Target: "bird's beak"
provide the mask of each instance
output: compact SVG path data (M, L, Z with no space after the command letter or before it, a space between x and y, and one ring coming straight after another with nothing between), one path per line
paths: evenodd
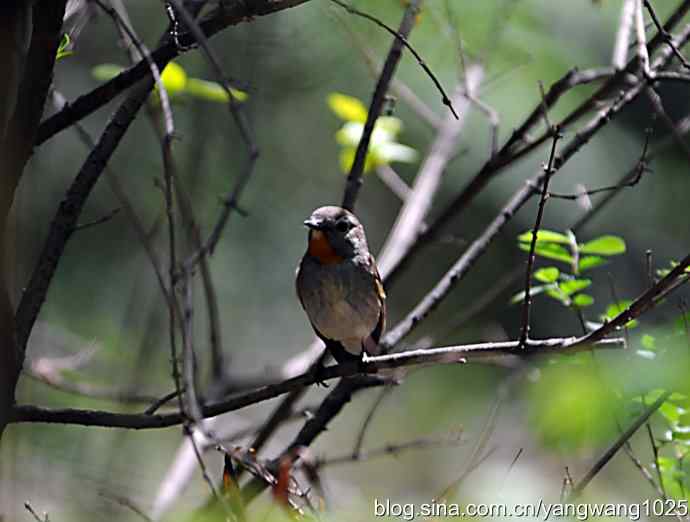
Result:
M303 224L310 229L318 230L322 228L322 224L314 218L310 216L310 218L304 221Z

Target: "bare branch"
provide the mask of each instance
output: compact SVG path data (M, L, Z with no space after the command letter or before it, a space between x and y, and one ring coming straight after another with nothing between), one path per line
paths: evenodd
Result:
M622 433L594 464L592 467L573 488L570 494L571 499L577 498L589 484L591 481L615 455L620 449L635 433L661 406L666 401L672 392L664 392L655 402L648 406L642 414L633 422L629 428Z
M362 182L362 176L371 137L377 120L383 107L387 91L402 54L403 43L414 26L414 22L421 0L412 0L407 7L399 28L395 34L395 38L385 61L374 91L361 137L356 150L354 160L347 178L342 207L353 210Z
M377 18L364 12L360 11L345 3L339 0L330 0L353 14L362 17L373 22L384 29L400 41L404 47L410 51L420 66L433 82L437 90L441 93L442 99L442 103L447 106L456 119L460 118L453 106L452 100L448 96L439 81L425 62L414 48L407 40L407 34L404 34L400 31L396 31L392 28Z
M624 0L622 7L618 30L616 36L612 59L612 65L618 70L624 69L627 61L627 54L634 17L635 7L637 0Z
M531 295L531 284L534 265L536 257L535 253L538 235L542 220L547 198L549 181L554 172L553 170L556 154L556 146L558 141L561 137L556 127L553 132L553 138L551 150L548 162L545 167L545 173L538 208L535 225L532 231L532 235L525 274L525 297L523 305L523 313L520 340L521 344L527 342L529 336L530 324L530 314L532 302Z
M464 364L504 356L536 356L554 353L567 354L590 349L590 345L575 342L578 337L530 340L524 349L519 349L519 341L492 342L415 350L367 358L360 364L340 364L327 367L318 375L311 372L274 384L269 385L235 396L223 401L204 405L202 411L203 417L212 417L249 406L281 395L297 388L302 388L322 380L329 380L340 377L354 377L369 386L382 384L386 381L378 377L359 374L376 374L379 370L403 367L439 364ZM115 413L95 410L61 409L52 410L33 406L22 405L14 408L10 422L43 422L136 429L162 428L182 423L185 418L178 412L156 415ZM603 348L621 348L625 342L619 338L601 340L593 345ZM309 422L318 418L318 410ZM309 445L300 442L294 446Z

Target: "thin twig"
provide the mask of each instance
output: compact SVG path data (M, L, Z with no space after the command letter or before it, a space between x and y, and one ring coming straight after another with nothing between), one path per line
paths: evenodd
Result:
M25 501L24 504L25 509L30 513L36 522L49 522L49 517L47 512L44 512L44 514L43 518L39 516L28 501Z
M446 93L439 81L425 62L414 48L409 43L407 39L407 35L401 31L397 31L386 24L379 19L371 15L361 11L339 0L330 0L342 7L352 14L359 16L373 22L388 32L401 42L404 47L410 51L420 66L433 82L436 88L440 93L442 97L442 103L448 107L456 119L460 117L454 108L451 100Z
M406 38L414 26L414 22L421 0L412 0L406 9L398 31L394 31L395 37L387 56L373 94L360 140L358 144L350 171L347 177L343 200L341 206L349 210L353 210L362 182L362 176L364 169L365 161L374 127L383 107L388 89L402 54L402 48ZM339 0L332 0L338 4Z
M111 211L103 216L95 220L88 222L76 225L73 231L81 231L89 228L95 226L108 222L120 212L121 208L116 208Z
M352 454L352 455L357 457L361 454L365 436L367 431L376 412L387 395L389 395L393 388L389 386L383 388L369 410L358 433Z
M662 498L665 500L667 496L660 465L659 456L659 448L655 439L651 425L649 419L645 424L648 437L652 450L654 466L656 470L657 474L658 484L662 494Z
M672 36L664 28L660 23L652 6L650 0L644 0L644 6L648 11L653 22L664 41L670 48L673 53L676 57L686 69L690 69L690 64L681 53L673 42Z
M458 138L467 120L467 109L470 102L466 96L466 92L473 93L479 86L484 73L479 65L468 68L467 77L468 92L462 84L457 86L453 94L454 101L460 106L463 116L460 120L447 116L441 123L428 153L419 169L411 190L411 194L406 200L395 221L381 250L378 261L379 270L384 280L390 272L407 254L419 235L422 225L432 206L435 195L440 186L443 174L453 154L457 149Z
M323 467L370 460L374 458L386 456L396 456L402 452L410 450L420 450L432 448L438 448L448 446L453 447L462 444L460 433L454 436L434 437L421 438L398 444L387 444L384 446L364 451L357 451L352 453L336 456L330 456L316 461L315 465L317 469Z
M550 155L547 163L545 167L545 174L542 186L541 195L539 202L535 225L532 231L532 235L525 274L525 297L523 307L522 323L520 339L520 343L526 343L529 337L530 323L530 314L532 301L531 296L531 283L533 270L536 257L536 249L537 239L542 220L548 193L548 187L550 179L554 172L553 168L554 166L556 154L556 146L560 136L558 128L554 128L552 145Z
M629 306L610 321L593 331L575 341L576 345L586 344L600 340L610 333L622 327L632 320L638 317L644 312L652 308L666 295L680 285L690 280L686 269L690 264L690 253L685 258L664 277L633 301Z
M615 455L620 449L635 433L661 406L668 398L672 392L664 392L655 402L648 406L638 418L633 422L629 428L619 436L594 464L578 483L573 487L569 499L577 498L589 484L592 480Z

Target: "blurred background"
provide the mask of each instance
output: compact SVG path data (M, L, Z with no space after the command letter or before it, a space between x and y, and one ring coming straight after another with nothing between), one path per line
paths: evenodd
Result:
M243 106L262 154L240 203L247 217L234 213L210 262L220 309L223 346L230 374L248 377L271 373L310 344L314 336L294 293L294 270L307 242L302 222L317 206L340 203L345 181L335 135L343 123L326 101L336 91L369 103L379 67L392 43L389 33L327 1L314 0L299 7L230 27L211 40L225 70L249 95ZM525 377L512 381L507 368L473 365L418 369L384 398L365 437L364 447L370 449L426 437L448 437L461 431L461 442L322 468L329 514L335 520L370 520L374 498L405 502L428 502L466 472L483 431L492 428L479 466L463 480L452 499L457 502L559 501L566 467L576 481L640 408L633 398L664 385L664 374L632 351L541 362ZM121 211L107 222L77 232L70 242L30 342L27 366L39 361L65 362L64 381L158 398L172 390L166 308L148 260L127 217ZM484 69L478 97L500 115L499 145L540 100L539 80L547 87L575 65L581 69L610 65L622 1L504 0L478 2L427 0L409 39L450 93L463 78L457 39L461 38L467 64L480 62ZM30 520L24 500L54 520L136 520L123 498L149 513L182 440L180 428L136 431L16 423L7 430L0 454L0 501L8 520ZM690 242L688 158L672 143L661 150L637 186L624 191L577 234L583 242L605 234L624 238L628 250L590 273L593 304L585 310L586 319L598 322L612 301L635 298L647 286L646 250L660 269L685 255ZM410 346L432 335L434 346L518 338L522 310L509 299L522 288L522 278L480 308L476 302L526 259L516 236L533 226L536 203L521 209L481 260L436 311L403 345ZM246 162L246 151L225 106L204 99L180 96L173 103L177 139L173 146L180 178L192 195L194 210L206 237L221 210L220 199L231 189ZM390 325L395 324L428 291L522 184L548 159L546 145L500 175L444 233L415 259L388 294ZM70 128L36 149L20 188L15 210L19 224L19 282L28 280L55 210L88 153L77 133ZM615 184L640 158L647 126L652 128L651 144L668 143L668 129L654 118L648 99L639 97L554 177L552 190L565 193ZM165 260L164 208L160 143L145 113L140 114L109 163ZM73 53L57 62L54 87L70 101L99 85L92 71L101 64L129 65L113 22L98 10L71 44ZM433 217L487 161L492 133L486 116L470 107L458 145L435 199ZM595 480L585 497L592 502L635 502L658 495L627 455L621 451ZM357 207L373 252L378 253L402 203L374 171L367 173ZM371 390L358 395L312 448L317 457L337 456L350 453L365 416L381 391ZM137 412L146 408L68 393L25 375L18 390L18 403ZM572 310L543 295L534 299L532 337L580 335L582 326ZM397 140L425 157L435 132L400 98L389 110L404 124ZM161 2L125 2L134 28L151 49L168 25ZM395 76L440 117L447 117L438 92L408 52ZM661 342L679 323L680 292L643 320L639 327ZM183 519L208 500L208 488L198 469L172 508L173 518ZM576 201L552 200L547 206L543 227L562 232L586 212ZM104 177L98 184L82 217L95 221L120 206ZM262 422L276 401L228 414L220 420L228 433ZM396 28L406 6L400 0L352 3ZM672 118L677 121L690 110L685 84L660 90ZM188 76L214 81L213 73L198 50L176 59ZM593 85L573 89L549 115L555 120L593 92ZM195 327L205 380L209 375L206 315L197 313ZM632 440L636 456L656 477L647 432L643 430ZM291 422L278 432L262 455L273 456L287 444L302 422ZM93 136L98 137L120 97L82 122ZM412 184L420 160L390 164L405 182ZM219 479L222 457L212 450L207 456L210 476ZM328 390L313 388L301 405L315 405ZM662 20L677 2L664 1L655 6ZM684 495L683 459L674 493ZM661 438L668 419L658 418L652 426ZM202 311L203 292L195 294Z

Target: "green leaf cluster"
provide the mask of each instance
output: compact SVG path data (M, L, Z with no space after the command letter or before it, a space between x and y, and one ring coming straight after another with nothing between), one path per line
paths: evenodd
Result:
M561 262L568 267L564 270L554 266L549 266L535 270L533 278L541 284L531 287L531 295L543 293L567 307L584 308L594 304L594 297L582 292L592 284L592 279L581 277L582 273L607 263L607 257L622 254L627 250L623 238L611 235L604 235L584 243L579 243L574 233L568 230L564 233L542 229L536 233L535 255L548 259ZM518 235L518 248L529 253L533 236L532 230ZM518 303L526 299L523 291L512 297L512 303Z
M367 110L362 102L356 98L343 94L334 92L329 95L327 101L330 108L335 114L345 122L335 135L336 141L342 147L339 157L340 168L345 173L349 172L354 161L357 147L362 136L367 116ZM365 159L364 172L368 172L377 167L395 162L412 163L418 160L418 152L411 147L401 144L396 141L403 127L401 119L390 116L382 116L377 119L372 133L368 151Z

